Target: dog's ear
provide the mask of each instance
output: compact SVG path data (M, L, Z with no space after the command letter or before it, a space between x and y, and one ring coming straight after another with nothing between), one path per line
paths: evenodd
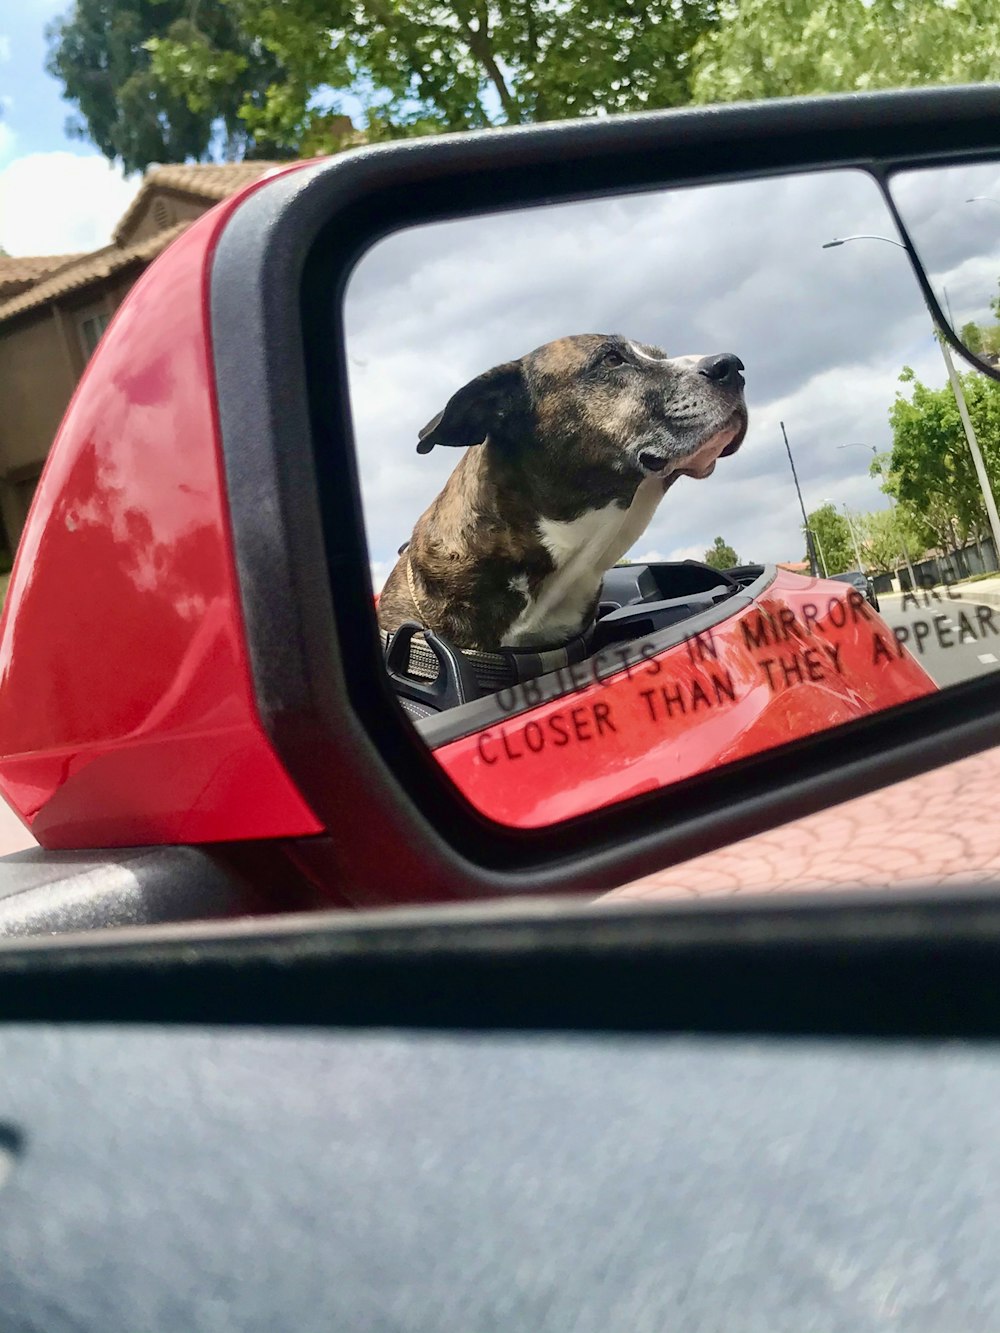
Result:
M521 361L513 361L495 367L476 377L456 392L441 413L437 414L419 433L418 453L427 453L436 445L463 447L482 444L488 435L494 434L516 413L525 411L528 400L528 392Z

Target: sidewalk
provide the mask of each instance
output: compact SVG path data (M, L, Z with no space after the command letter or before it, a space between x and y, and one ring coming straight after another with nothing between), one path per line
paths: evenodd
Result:
M685 862L627 885L606 896L611 900L654 900L859 889L877 890L917 886L927 888L958 888L1000 878L1000 817L997 797L1000 790L1000 748L996 748Z
M1000 573L979 580L967 581L949 585L937 585L932 589L917 591L916 595L919 605L924 605L925 596L933 606L939 597L942 604L956 599L991 606L1000 606ZM904 594L896 592L878 594L881 602L899 601Z
M954 585L951 591L958 593L963 600L974 602L990 606L1000 606L1000 575L976 581L962 583ZM948 590L944 590L943 595L947 599Z

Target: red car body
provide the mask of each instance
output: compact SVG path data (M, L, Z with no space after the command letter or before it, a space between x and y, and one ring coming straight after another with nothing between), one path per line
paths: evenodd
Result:
M214 249L228 218L260 181L196 221L138 280L103 336L72 399L47 461L16 558L0 629L0 788L44 848L211 842L317 833L321 826L287 776L258 720L251 683L222 475L207 290Z
M213 252L227 220L266 177L195 222L140 278L104 335L73 398L49 456L18 552L0 628L0 789L44 848L76 848L294 838L323 832L323 826L287 773L262 726L254 699L222 471L208 298ZM871 610L852 606L845 586L779 573L758 601L714 627L711 653L695 638L622 670L605 660L596 680L578 667L563 698L540 702L435 746L437 757L471 803L491 818L526 828L564 819L934 690L932 682ZM767 656L798 661L802 675L768 681ZM773 644L748 645L761 617L770 617L781 632Z
M639 663L614 671L614 655L576 668L567 692L438 746L436 755L463 794L485 815L511 825L534 828L567 819L933 692L934 682L863 599L840 584L775 570L764 593L719 623L662 651L649 651Z

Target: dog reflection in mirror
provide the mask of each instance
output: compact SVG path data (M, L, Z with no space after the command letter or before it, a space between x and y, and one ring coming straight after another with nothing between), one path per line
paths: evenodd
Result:
M466 449L441 492L417 522L382 590L377 615L384 631L415 620L465 649L532 648L559 645L587 628L596 613L603 576L641 537L664 495L679 477L708 478L720 457L736 452L747 429L742 361L733 354L670 357L658 349L617 336L577 335L551 342L517 360L492 368L464 385L419 435L418 453L442 446Z

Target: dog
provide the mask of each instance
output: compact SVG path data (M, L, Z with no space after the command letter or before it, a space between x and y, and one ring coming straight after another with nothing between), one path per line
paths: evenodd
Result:
M596 614L603 577L642 535L667 490L682 476L702 479L712 474L718 458L736 453L747 431L743 363L733 354L669 357L662 350L616 335L587 334L564 337L483 373L456 391L441 412L419 432L417 450L421 455L436 447L467 448L441 492L417 522L380 594L377 617L384 632L413 620L465 649L537 648L558 645L585 631Z

